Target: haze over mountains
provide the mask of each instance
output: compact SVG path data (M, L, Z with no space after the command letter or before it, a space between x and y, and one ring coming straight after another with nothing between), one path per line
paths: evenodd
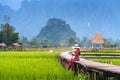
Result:
M3 16L5 15L9 15L11 19L10 20L11 25L13 25L20 34L21 36L25 36L29 38L32 38L33 36L37 36L42 28L46 25L48 19L51 18L59 18L66 21L76 33L76 35L80 38L82 38L84 36L91 38L93 37L96 31L100 31L104 38L107 38L120 39L120 32L119 34L120 26L120 1L116 0L59 0L33 0L29 1L27 0L23 0L19 9L16 10L12 9L8 6L2 6L4 5L0 4L0 23L3 23Z

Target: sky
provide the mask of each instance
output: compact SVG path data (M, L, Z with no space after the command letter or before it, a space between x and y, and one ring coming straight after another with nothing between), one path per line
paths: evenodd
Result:
M6 5L10 7L12 8L10 9L18 10L20 8L22 0L0 0L0 2L3 6L7 6ZM11 3L12 3L12 4L11 5Z
M18 10L21 6L21 2L24 0L0 0L0 3L5 6L7 5L8 6L12 8L10 9ZM116 4L116 1L118 2L118 0L99 0L98 2L102 2L100 1L105 2L111 2ZM61 0L62 1L67 2L65 1L69 1L68 0ZM52 1L50 0L44 0L47 1ZM93 0L87 0L90 1L95 1ZM74 0L76 2L78 0ZM55 0L57 1L59 1L59 0ZM27 0L30 1L32 0ZM39 1L41 0L36 0ZM69 0L70 1L71 1L73 0ZM112 6L112 5L111 4L111 6ZM54 0L53 0L53 1L54 1Z
M24 0L0 0L0 3L4 6L9 6L11 9L16 10L18 10L21 6L21 2ZM30 1L32 0L27 0Z
M21 20L21 21L12 20L11 21L17 28L18 32L19 31L23 33L21 34L29 37L31 35L28 35L32 32L31 37L37 35L42 27L45 26L46 23L49 18L53 18L55 17L60 18L66 21L66 23L70 24L71 28L76 32L78 37L84 36L88 36L92 37L98 29L98 31L100 31L103 36L103 37L110 38L120 39L120 32L119 34L120 26L119 28L120 22L120 1L118 0L38 0L40 5L39 7L36 3L34 6L31 2L27 5L29 6L26 11L27 12L29 13L24 14L19 14L19 16L15 16L19 19L19 17L26 17L19 20ZM24 7L23 3L22 5L23 0L0 0L0 4L1 4L4 6L8 6L13 10L19 12L25 11ZM26 28L20 27L30 23L32 24L28 26L40 26L38 27L37 27L32 31L32 29L27 32L26 32L22 29L27 29L27 26ZM20 22L22 21L26 18L28 18L28 21ZM34 0L28 0L29 2L33 1L34 4ZM33 11L36 11L36 13L33 13ZM33 23L33 21L36 21L36 23ZM38 6L34 7L36 4ZM34 9L36 8L41 8L39 9ZM26 16L29 15L30 17ZM14 24L15 21L17 22ZM25 3L26 0L24 0ZM35 14L35 16L32 15ZM14 15L13 19L15 17ZM38 16L39 18L39 19L37 18ZM33 8L30 7L32 6ZM38 15L37 13L38 11ZM26 5L25 6L26 8ZM32 10L29 10L30 9Z

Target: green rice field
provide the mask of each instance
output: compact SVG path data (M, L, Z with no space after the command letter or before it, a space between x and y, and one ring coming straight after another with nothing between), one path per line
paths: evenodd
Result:
M109 64L120 65L120 59L99 59L95 58L97 59L89 59L97 62L100 62ZM80 54L119 54L120 54L120 51L116 50L118 51L114 51L102 52L84 52ZM101 55L101 56L102 56L103 55Z
M74 74L70 69L69 71L62 66L59 61L58 56L58 54L61 52L55 51L57 52L50 53L46 51L27 51L23 52L0 52L0 80L86 80L84 76L81 74L77 76L74 76Z
M113 60L109 59L91 59L94 61L104 63L110 64L119 65L120 67L120 59L111 59Z

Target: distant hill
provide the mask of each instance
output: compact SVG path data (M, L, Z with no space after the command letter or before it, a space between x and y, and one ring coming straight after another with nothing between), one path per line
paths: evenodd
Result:
M39 38L43 38L49 40L51 42L56 43L54 44L66 43L69 37L75 36L76 38L76 33L70 28L69 24L68 24L63 20L56 18L53 18L49 19L45 27L42 28L38 36L36 37Z

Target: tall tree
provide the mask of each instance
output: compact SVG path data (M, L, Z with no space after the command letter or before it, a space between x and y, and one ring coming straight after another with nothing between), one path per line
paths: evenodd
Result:
M90 41L85 35L82 40L82 45L83 47L88 48L88 47L90 43Z
M23 47L28 47L28 45L29 41L28 41L27 37L23 36L19 38L18 42L23 45L21 46Z
M7 46L8 44L8 46L12 44L13 43L17 42L19 38L19 33L17 32L15 32L15 28L8 23L4 23L6 24L1 24L0 27L0 41L4 42L4 44L5 42Z
M71 46L77 43L76 41L76 37L74 36L72 36L68 38L68 45Z
M117 47L119 47L120 49L120 40L119 39L115 41L117 42L116 43Z
M105 42L104 47L116 47L117 46L116 42L112 39L105 39Z

